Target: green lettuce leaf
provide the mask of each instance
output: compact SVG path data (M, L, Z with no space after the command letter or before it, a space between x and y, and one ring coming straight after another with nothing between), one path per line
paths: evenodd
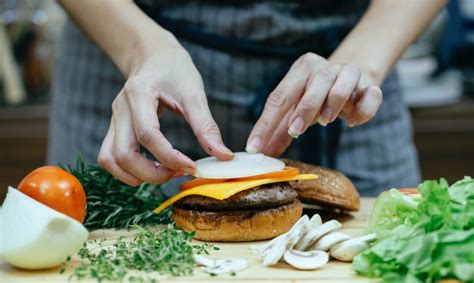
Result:
M438 230L448 223L452 217L450 207L451 199L448 190L448 183L443 178L439 182L435 181L426 181L417 187L422 196L422 200L416 210L417 211L417 215L414 221L424 226L425 231L429 232Z
M448 190L451 197L451 210L453 213L453 224L461 229L474 229L474 180L470 177L465 177L465 178L457 182L451 186Z
M386 217L390 215L398 216L396 221L388 221L382 218L382 225L373 225L385 233L385 237L381 238L368 249L354 258L353 268L358 274L374 278L378 277L387 282L434 282L444 279L457 279L467 282L474 282L474 179L467 177L449 187L447 182L443 179L439 181L425 181L418 187L421 197L414 207L400 201L400 195L383 195L383 203L393 204L384 206L384 211L379 216ZM397 224L389 230L384 223Z
M374 205L369 222L369 227L373 232L377 232L383 235L387 230L390 231L394 228L404 223L405 221L414 218L410 216L415 215L419 200L419 198L408 196L395 189L390 190L382 193L377 199Z
M390 282L394 281L413 282L434 282L441 279L456 278L468 282L474 281L474 230L468 231L438 231L427 234L421 234L413 238L405 239L397 235L383 240L377 243L369 249L355 257L353 263L353 269L359 274L371 277L380 277L385 281Z

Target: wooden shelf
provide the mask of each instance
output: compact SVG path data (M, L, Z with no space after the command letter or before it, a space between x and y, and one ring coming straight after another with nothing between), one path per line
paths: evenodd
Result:
M16 186L21 179L29 172L34 169L45 164L46 156L48 133L48 117L49 109L48 105L33 105L9 107L1 107L0 111L0 201L2 201L8 185Z
M449 182L453 182L467 175L474 176L474 100L466 100L462 102L454 105L438 107L416 109L412 109L413 120L415 135L415 142L419 153L421 170L425 179L437 179L441 177L447 178Z
M0 107L0 129L2 134L0 139L9 138L47 138L48 134L48 124L49 108L47 104L39 104L36 105Z

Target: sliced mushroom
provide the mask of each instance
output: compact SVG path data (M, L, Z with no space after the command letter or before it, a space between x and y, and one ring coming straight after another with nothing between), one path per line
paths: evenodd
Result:
M329 261L329 257L327 253L320 251L310 251L306 252L292 249L285 252L284 256L284 260L289 264L294 267L298 269L305 270L311 270L319 268L325 265Z
M334 245L343 241L349 240L350 236L344 233L335 231L337 232L332 232L325 235L318 240L314 245L310 247L310 250L316 250L327 251Z
M289 235L288 233L288 238L287 249L292 249L297 243L301 238L302 236L308 232L308 228L312 227L314 225L312 224L313 223L309 224L311 220L309 220L298 226L294 226L294 230L293 228L291 229Z
M294 229L299 231L300 233L297 235L292 234L297 237L291 239L291 244L289 244L288 248L293 248L301 239L305 235L311 230L316 228L320 226L322 224L322 220L320 216L316 214L312 216L310 220L306 222L304 226L303 225L301 229Z
M369 234L368 234L360 236L353 238L354 239L366 242L370 242L376 240L377 238L377 234L375 233L371 233Z
M285 237L280 239L271 247L265 255L263 261L263 266L268 266L276 264L282 257L287 249L287 245L288 241L287 237Z
M309 218L307 215L303 215L292 227L289 231L261 245L254 245L250 246L250 250L254 253L259 254L263 256L268 253L269 249L278 241L279 241L283 238L286 238L290 234L296 229L301 226L307 224L309 220Z
M296 226L295 229L291 229L285 236L277 240L276 243L269 248L262 252L262 256L264 256L264 264L265 266L276 264L283 256L284 252L289 249L293 248L298 241L300 239L305 227L304 222L303 224ZM266 261L268 265L265 264ZM281 248L284 247L284 249Z
M259 245L252 245L250 246L250 250L254 253L263 256L275 243L283 238L287 237L287 233L285 233L263 244Z
M352 261L355 256L369 247L367 243L371 241L376 239L376 233L370 234L358 237L341 242L331 247L330 254L332 257L341 261Z
M322 225L322 220L319 214L314 214L306 224L307 231L311 230L312 229L316 228Z
M343 242L342 242L335 245L330 249L330 255L334 258L341 261L352 261L355 256L361 252L368 248L368 244L365 242L348 240Z
M336 230L340 228L342 224L336 220L330 220L322 225L307 232L299 241L295 246L295 249L300 250L305 250L309 247L313 245L320 238L326 234Z
M197 255L197 254L193 256L195 260L198 265L207 266L213 266L215 265L215 261L214 259L210 259L202 255Z
M272 249L274 249L277 245L277 243L282 242L287 243L288 241L288 235L284 235L286 236L279 239L273 245L269 247L265 250L260 253L259 255L264 258L265 257L270 253Z
M193 255L197 263L204 266L204 271L208 273L215 274L220 274L236 272L242 271L248 267L248 262L244 259L235 258L225 259L210 259L204 256L200 255Z
M216 260L216 264L215 266L207 267L203 270L206 272L212 274L216 274L233 273L241 271L247 268L248 264L247 260L243 259L226 259L224 260Z

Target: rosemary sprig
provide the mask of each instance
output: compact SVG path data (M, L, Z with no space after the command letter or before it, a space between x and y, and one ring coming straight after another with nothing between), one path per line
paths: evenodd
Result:
M96 242L98 250L95 251L85 244L78 253L81 260L81 264L72 271L71 279L94 279L98 281L118 281L147 282L154 282L154 278L148 278L144 273L155 272L162 274L169 274L174 276L191 275L196 264L192 254L209 253L209 249L217 250L220 249L211 244L205 243L201 245L192 245L191 240L194 232L188 232L177 230L171 225L158 227L157 231L152 231L151 228L142 228L138 226L133 226L132 229L137 229L132 240L127 242L123 237L118 238L112 245L107 244L103 241ZM128 273L133 271L133 276Z
M95 164L85 164L81 156L78 156L76 168L59 165L77 177L85 189L87 197L87 212L84 224L89 230L103 229L108 228L127 228L133 225L166 224L171 223L170 209L166 210L158 215L152 213L152 210L164 201L164 197L161 193L160 189L160 185L143 184L137 187L131 187L121 182L106 171Z

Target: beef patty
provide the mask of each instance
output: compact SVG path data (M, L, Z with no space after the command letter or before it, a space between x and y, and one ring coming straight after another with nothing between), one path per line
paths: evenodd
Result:
M289 204L295 201L298 196L295 190L286 182L263 185L240 192L224 200L220 200L198 195L190 195L176 202L174 205L179 208L195 210L216 211L224 211L235 210L252 209L269 208Z

